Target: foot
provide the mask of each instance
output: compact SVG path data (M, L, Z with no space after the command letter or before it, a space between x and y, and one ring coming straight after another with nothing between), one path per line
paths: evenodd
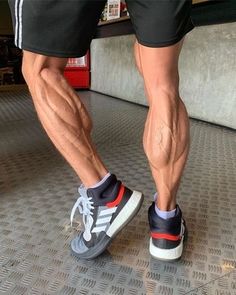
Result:
M176 213L174 217L167 219L163 219L156 214L155 207L155 202L153 202L148 211L149 223L151 232L150 245L149 250L151 255L155 258L161 260L168 261L172 261L177 260L181 257L183 250L183 244L185 239L187 235L187 230L185 222L182 217L182 213L178 205L176 207Z
M80 196L73 207L71 214L71 222L72 222L77 207L83 216L83 222L85 227L84 231L79 233L71 242L71 246L72 254L79 258L90 259L94 258L104 252L114 238L123 228L128 223L129 223L139 210L143 201L143 195L139 192L130 190L117 180L115 175L111 174L107 180L101 185L99 187L86 189L82 184L79 188L79 192Z

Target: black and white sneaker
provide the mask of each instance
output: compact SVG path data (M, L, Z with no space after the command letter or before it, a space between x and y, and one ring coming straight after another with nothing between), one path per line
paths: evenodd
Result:
M129 223L139 210L143 201L143 196L141 192L133 191L124 186L120 181L118 181L115 175L111 174L101 186L87 189L82 184L78 190L80 195L73 208L71 214L71 223L72 223L77 207L83 216L83 222L85 227L84 231L79 233L71 242L71 246L72 254L79 258L90 259L94 258L101 254L109 245L112 240L121 229L128 223Z
M151 255L155 258L160 260L169 261L173 261L177 260L181 257L183 250L183 244L187 236L187 230L185 221L182 217L182 212L178 205L176 207L176 213L174 217L167 219L163 219L156 214L155 207L155 201L149 208L148 215L151 234L149 250Z

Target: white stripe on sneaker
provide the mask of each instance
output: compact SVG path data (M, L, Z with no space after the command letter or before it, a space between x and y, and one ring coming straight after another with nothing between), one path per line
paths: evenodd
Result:
M108 215L115 213L117 209L117 207L114 207L106 209L100 211L99 216L99 217L102 216L106 215L110 214Z
M100 218L98 218L96 222L96 225L98 225L110 222L110 221L112 217L112 215L109 215L111 216Z
M112 218L112 215L116 212L117 208L118 207L112 207L107 209L101 210L98 216L96 223L96 227L93 228L92 232L98 232L105 231L106 228Z
M94 228L93 229L91 232L93 233L97 233L103 231L105 231L107 226L108 225L103 225L101 226L97 226Z
M109 237L113 237L129 220L130 219L136 214L140 207L142 203L143 199L143 197L141 193L136 191L133 191L133 192L129 199L114 220L111 225L108 229L106 233Z

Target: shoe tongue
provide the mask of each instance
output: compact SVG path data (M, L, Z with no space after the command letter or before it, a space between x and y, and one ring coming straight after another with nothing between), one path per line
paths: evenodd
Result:
M111 201L115 199L118 193L118 191L120 187L121 182L116 180L118 179L116 177L114 174L111 174L106 180L106 181L99 186L94 188L91 188L87 189L87 194L90 198L91 196L95 202L95 203L107 202Z

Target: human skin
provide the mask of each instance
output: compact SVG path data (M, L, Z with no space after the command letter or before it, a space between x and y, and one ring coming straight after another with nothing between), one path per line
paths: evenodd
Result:
M146 47L135 41L134 52L137 67L144 80L146 95L149 103L149 107L143 135L143 145L158 192L157 205L160 210L170 211L176 207L176 195L189 150L189 120L185 106L179 95L178 60L183 40L169 47L155 48ZM86 187L91 187L104 177L108 171L97 152L96 148L91 139L92 121L79 96L68 83L62 74L67 63L67 58L50 57L24 50L23 57L22 72L29 88L38 117L43 127L55 146L75 171L82 182Z
M178 62L183 42L182 40L173 46L158 48L152 48L146 47L135 42L134 51L137 67L144 80L145 90L149 105L149 109L144 129L143 142L144 150L147 156L158 193L157 203L158 209L166 211L173 210L176 206L176 196L180 183L181 178L190 148L190 127L189 120L186 108L179 94L179 85Z

